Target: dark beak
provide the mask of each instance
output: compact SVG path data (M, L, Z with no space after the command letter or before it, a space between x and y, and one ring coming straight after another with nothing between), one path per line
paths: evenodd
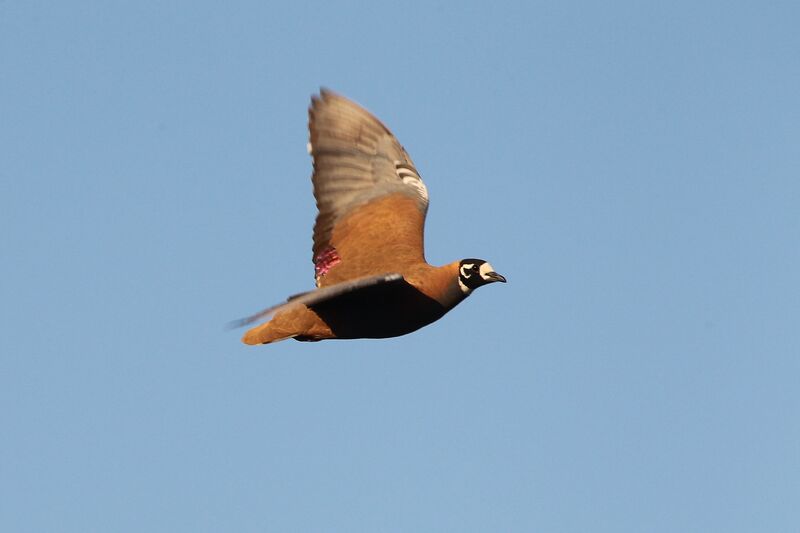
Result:
M495 282L501 282L505 283L507 281L505 277L495 272L489 272L485 275L490 281Z

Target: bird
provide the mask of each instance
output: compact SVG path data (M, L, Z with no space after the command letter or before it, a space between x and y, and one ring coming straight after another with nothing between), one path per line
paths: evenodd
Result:
M318 211L313 230L312 258L316 289L289 297L286 301L236 322L234 326L244 326L272 318L246 331L241 341L249 345L268 344L291 338L300 341L318 341L328 339L390 338L408 334L436 321L481 286L506 280L485 260L474 258L461 259L442 266L432 266L425 261L423 241L425 220L429 202L428 190L410 156L389 129L370 112L346 97L324 88L312 97L308 113L309 141L307 147L313 163L312 185Z

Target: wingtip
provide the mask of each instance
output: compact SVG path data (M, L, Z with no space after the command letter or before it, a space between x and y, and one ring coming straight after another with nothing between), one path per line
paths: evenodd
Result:
M229 331L243 327L249 324L248 318L243 318L241 319L233 320L226 323L224 327L225 331Z
M328 87L320 86L318 94L311 95L311 106L312 108L320 103L329 101L334 100L341 100L356 103L351 100L340 93Z
M309 125L313 122L314 118L315 110L324 102L336 94L336 93L327 88L328 87L321 86L318 93L311 95L310 102L308 110L309 120Z
M287 305L285 302L265 309L253 315L228 322L226 326L227 330L237 329L252 324L273 314L281 307Z
M311 98L312 106L322 100L325 100L332 97L339 96L336 92L324 86L320 86L318 93L312 94Z

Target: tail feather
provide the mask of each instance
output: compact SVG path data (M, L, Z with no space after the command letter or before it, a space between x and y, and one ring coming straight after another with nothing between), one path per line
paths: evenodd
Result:
M329 326L322 321L319 316L305 306L291 306L283 311L279 311L271 320L247 331L241 340L247 345L266 344L292 338L297 338L303 340L316 340L335 337Z
M300 333L287 331L285 329L277 327L273 324L274 320L269 322L262 324L247 331L242 338L242 342L249 345L267 344L295 337Z

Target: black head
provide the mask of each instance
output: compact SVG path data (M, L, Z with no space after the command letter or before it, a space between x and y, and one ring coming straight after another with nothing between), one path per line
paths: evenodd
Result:
M506 282L506 278L497 273L489 263L480 259L468 258L460 261L459 268L459 285L463 293L468 294L477 287L495 282Z

